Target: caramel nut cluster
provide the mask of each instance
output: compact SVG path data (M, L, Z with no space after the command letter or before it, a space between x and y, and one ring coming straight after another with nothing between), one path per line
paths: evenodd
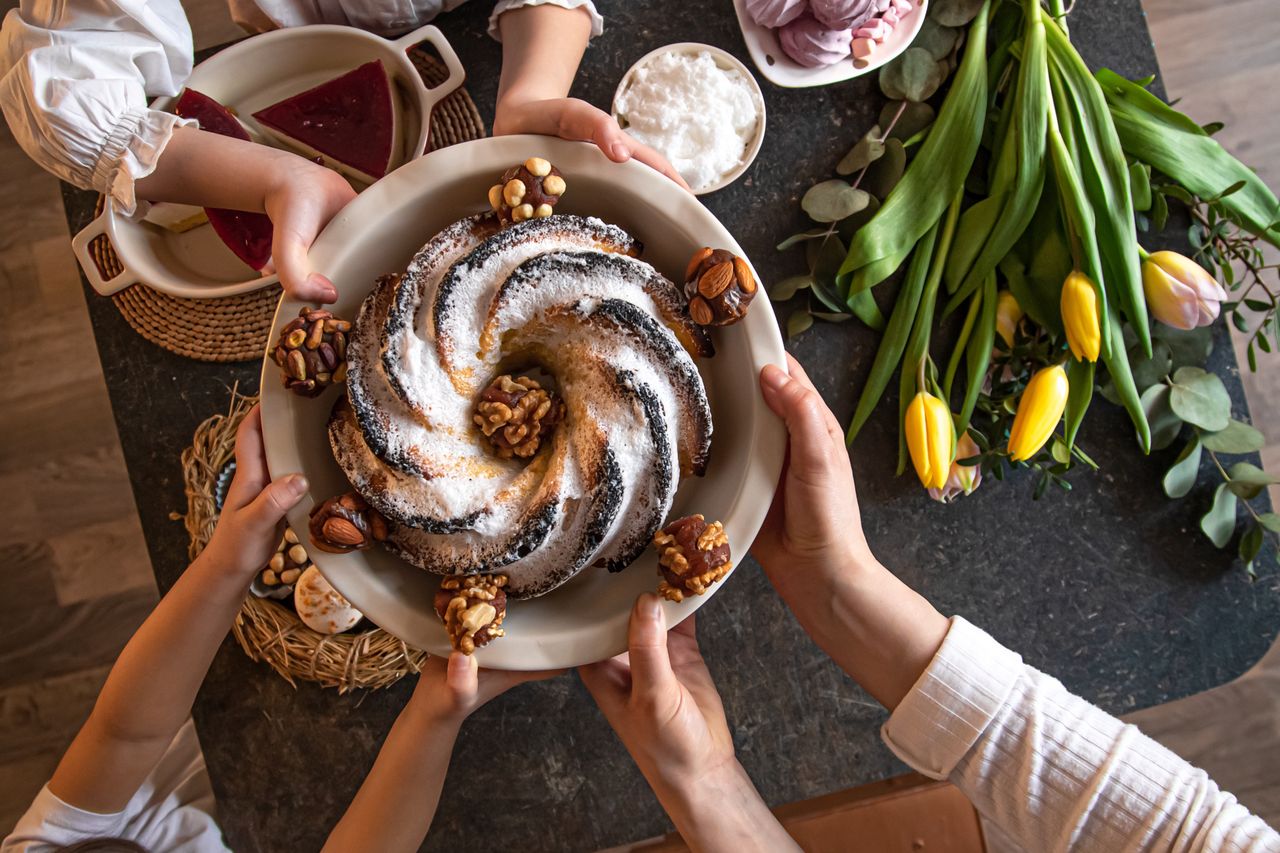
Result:
M298 537L291 528L286 528L277 550L259 576L262 584L267 587L275 587L292 585L297 581L301 574L311 563L307 550L299 541Z
M539 157L531 157L522 163L508 169L490 189L488 195L489 204L497 214L502 225L506 226L530 219L551 216L554 207L566 189L566 183L560 172L546 159Z
M478 648L505 634L502 624L506 616L507 598L505 589L508 579L505 574L488 575L453 576L443 579L433 602L437 614L444 624L452 647L469 656Z
M357 550L363 550L387 538L388 528L385 518L368 504L358 493L352 492L330 498L314 507L310 514L309 531L312 544L321 550L333 553L346 553Z
M351 323L337 318L328 310L303 307L297 317L284 327L273 351L273 359L284 371L284 387L307 398L317 396L332 384L344 382L347 371L346 358L347 336L351 330Z
M669 600L680 603L689 594L703 595L711 585L725 576L731 567L730 547L722 524L718 521L707 523L703 515L697 514L672 521L654 534L653 543L659 554L659 574L662 578L657 592Z
M532 456L564 417L565 409L563 400L553 393L545 389L534 379L523 376L513 378L509 373L495 378L481 393L473 419L498 456L507 460L513 456L527 458Z
M738 322L745 317L758 289L757 283L747 263L727 250L704 247L694 254L686 270L684 290L688 301L690 316L700 326L727 326Z

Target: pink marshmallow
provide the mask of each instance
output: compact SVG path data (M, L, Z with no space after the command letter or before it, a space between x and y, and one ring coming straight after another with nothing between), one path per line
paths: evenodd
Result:
M852 42L852 54L856 60L863 60L869 58L873 53L877 44L873 39L867 38L855 38Z
M889 27L884 24L882 20L877 19L871 25L858 29L855 34L855 38L862 39L871 39L877 42L882 42L888 35L891 31Z
M899 15L893 8L889 8L883 15L881 19L882 22L891 28L897 25L900 21Z
M891 0L891 7L897 13L900 18L909 12L914 8L910 0Z

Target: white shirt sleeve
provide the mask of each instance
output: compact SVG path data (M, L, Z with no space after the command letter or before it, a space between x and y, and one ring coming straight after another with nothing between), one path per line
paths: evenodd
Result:
M591 0L498 0L489 19L488 32L490 36L496 40L501 41L501 36L498 24L499 17L506 12L525 7L547 4L559 6L568 9L584 9L589 15L592 21L591 38L599 37L603 32L603 18L600 14Z
M953 782L984 816L1027 850L1056 850L1280 851L1280 836L1201 771L1141 733L1066 690L1060 682L1023 663L1020 656L958 616L933 661L884 726L883 739L900 758L922 774Z
M27 154L55 175L78 186L108 193L124 213L135 210L134 182L152 172L175 126L195 123L147 107L150 97L177 94L193 67L191 30L178 0L26 0L5 16L0 38L0 106L15 137Z

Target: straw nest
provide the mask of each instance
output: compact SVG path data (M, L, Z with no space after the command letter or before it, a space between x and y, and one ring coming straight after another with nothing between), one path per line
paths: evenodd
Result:
M312 681L343 693L359 688L380 688L389 686L408 674L418 672L428 655L378 627L328 636L309 629L286 603L247 595L231 631L237 642L252 660L265 662L295 688L298 680ZM219 476L234 457L234 446L237 427L259 398L242 395L233 389L229 409L202 422L195 432L192 446L181 454L188 508L185 515L175 513L172 518L182 520L190 537L189 556L193 560L209 542L218 518L217 494Z

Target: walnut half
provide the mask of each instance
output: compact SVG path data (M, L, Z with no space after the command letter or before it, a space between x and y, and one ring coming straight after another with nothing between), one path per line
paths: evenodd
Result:
M731 555L728 540L720 521L707 523L701 513L675 520L654 534L653 542L659 553L659 574L662 578L657 591L670 601L680 602L689 594L703 595L711 585L724 577L731 568Z

